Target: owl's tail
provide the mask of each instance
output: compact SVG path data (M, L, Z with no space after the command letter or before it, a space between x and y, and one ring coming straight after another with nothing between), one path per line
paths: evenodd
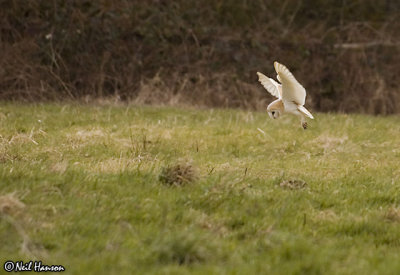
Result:
M312 119L314 119L313 115L303 106L299 106L297 107L300 112L308 117Z

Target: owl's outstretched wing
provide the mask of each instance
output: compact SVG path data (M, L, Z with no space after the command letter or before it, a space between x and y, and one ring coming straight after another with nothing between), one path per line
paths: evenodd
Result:
M271 78L270 78L259 72L257 72L258 78L259 76L259 81L268 92L272 95L280 99L281 97L282 99L282 85L277 82Z
M304 87L299 83L291 72L284 65L279 63L275 61L274 63L274 67L279 77L278 78L282 84L282 100L287 101L294 102L299 105L304 105L305 103L306 91Z

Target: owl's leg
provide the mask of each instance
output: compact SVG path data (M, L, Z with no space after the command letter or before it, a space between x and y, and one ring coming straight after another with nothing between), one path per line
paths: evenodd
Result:
M304 130L306 130L308 126L306 119L302 114L301 117L301 124Z

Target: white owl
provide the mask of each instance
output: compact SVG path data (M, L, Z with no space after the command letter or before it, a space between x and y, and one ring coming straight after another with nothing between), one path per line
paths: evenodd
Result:
M315 119L312 115L303 105L305 104L306 92L305 88L300 84L289 70L283 65L275 61L274 64L275 71L277 72L277 78L280 83L279 83L259 72L257 72L260 82L270 94L278 98L278 99L269 104L267 108L267 112L271 118L276 119L285 113L290 113L299 116L301 119L301 125L305 130L307 127L306 116L312 119Z

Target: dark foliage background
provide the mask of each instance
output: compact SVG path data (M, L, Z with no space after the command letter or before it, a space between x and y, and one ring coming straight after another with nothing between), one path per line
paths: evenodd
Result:
M274 76L273 61L277 60L289 67L308 92L307 104L312 110L358 112L386 114L400 112L399 76L400 72L400 25L399 21L400 1L394 0L213 0L147 0L137 1L117 0L112 1L0 0L0 98L4 100L43 100L111 98L149 104L169 104L182 103L203 106L236 107L262 109L272 99L257 82L256 70Z

